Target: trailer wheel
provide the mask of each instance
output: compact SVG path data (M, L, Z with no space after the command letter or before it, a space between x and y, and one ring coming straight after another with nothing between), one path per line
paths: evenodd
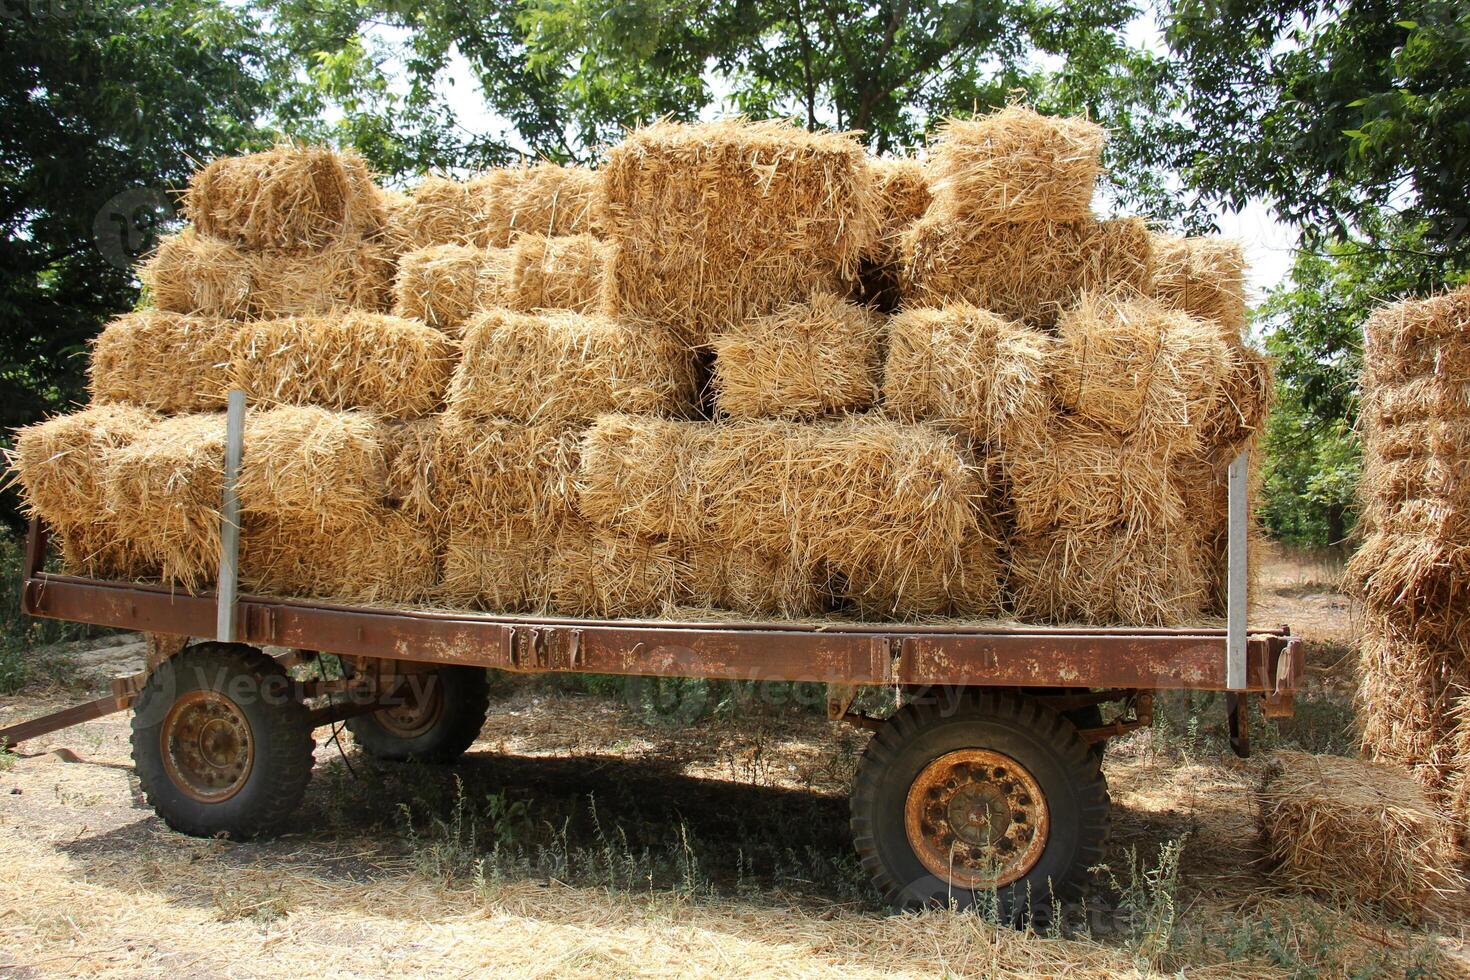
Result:
M135 702L131 742L136 773L148 802L171 829L194 836L244 839L274 830L293 812L301 800L313 768L312 726L307 708L297 699L285 669L257 649L242 645L209 643L190 647L156 667Z
M346 726L362 749L375 758L387 761L414 761L428 763L445 763L454 761L472 744L482 730L488 712L489 696L488 676L485 669L465 666L445 666L422 676L426 682L408 689L402 704L347 720Z
M910 704L901 709L873 736L860 761L852 801L851 825L859 858L887 903L900 910L952 904L964 909L991 903L1003 921L1020 922L1041 915L1079 889L1088 868L1101 861L1108 828L1109 797L1097 760L1070 721L1027 697L1003 692L968 692L959 710L946 712L939 704Z

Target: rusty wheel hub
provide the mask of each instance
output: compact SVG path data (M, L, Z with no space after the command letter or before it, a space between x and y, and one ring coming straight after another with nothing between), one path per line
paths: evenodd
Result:
M162 755L166 771L173 783L188 796L200 802L217 803L230 798L244 786L253 765L255 748L249 724L237 705L222 694L211 691L195 691L184 694L172 705L161 727Z
M1009 756L988 750L966 748L935 758L920 772L910 788L905 805L905 829L913 851L930 873L968 890L1002 887L1019 879L1034 867L1044 850L1048 835L1048 811L1039 786L1029 772Z
M433 728L441 719L444 709L444 701L441 679L432 675L423 686L409 685L401 703L380 710L372 716L390 735L403 739L412 739L421 736Z

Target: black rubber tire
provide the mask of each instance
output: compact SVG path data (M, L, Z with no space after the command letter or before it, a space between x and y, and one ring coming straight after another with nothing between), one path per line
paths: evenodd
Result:
M279 828L299 805L312 774L314 745L309 711L295 696L289 676L277 662L253 647L235 644L208 643L191 646L159 665L152 673L134 704L131 741L135 770L148 803L172 830L198 837L225 837L241 840L269 833ZM203 802L186 794L169 774L165 766L161 735L169 709L181 695L205 689L226 695L244 717L255 745L254 758L244 784L231 798L218 802Z
M1054 902L1067 900L1079 892L1089 868L1102 861L1109 827L1109 796L1098 762L1069 720L1031 699L1011 692L967 691L958 709L946 712L940 703L909 704L902 708L872 737L859 763L851 803L851 827L859 859L886 903L900 911L953 904L966 909L992 902L1001 921L1017 924L1046 916ZM911 784L929 762L945 754L962 748L982 748L1008 755L1029 772L1042 790L1049 812L1050 826L1047 843L1035 866L1024 877L992 892L958 888L927 870L913 851L904 827L905 801Z
M487 672L482 668L466 666L444 666L437 669L434 680L444 699L442 714L433 726L416 737L406 738L388 731L373 715L360 715L346 721L346 726L359 746L370 756L384 761L444 764L458 759L478 737L484 725L489 705L489 684Z
M1065 716L1079 730L1099 727L1103 726L1102 706L1096 705L1086 707L1067 712ZM1103 761L1107 741L1105 740L1089 743L1089 750L1098 758L1099 762Z

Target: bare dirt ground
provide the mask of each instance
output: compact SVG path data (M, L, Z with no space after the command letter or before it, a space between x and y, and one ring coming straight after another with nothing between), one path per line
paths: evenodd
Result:
M1112 843L1085 908L1065 910L1066 927L1044 937L992 926L981 916L938 911L912 917L886 914L863 881L848 842L845 793L866 735L791 706L726 704L694 728L650 722L635 698L616 692L592 694L541 683L502 686L479 742L461 765L446 768L374 765L343 739L345 760L328 730L318 731L318 772L295 826L279 839L241 844L190 839L170 832L141 802L130 769L127 716L103 719L24 746L25 756L0 767L0 976L385 976L805 975L881 976L1470 976L1466 921L1447 908L1415 928L1278 887L1260 863L1250 791L1261 761L1237 762L1220 751L1218 703L1167 703L1155 728L1110 746L1105 767L1115 804ZM1265 568L1255 622L1289 622L1310 640L1310 685L1299 720L1283 734L1258 731L1258 747L1284 741L1318 750L1350 751L1354 610L1336 590L1333 566L1274 555ZM136 637L118 637L38 654L69 659L84 686L142 665ZM0 699L0 721L30 716L79 698L80 690L51 688Z

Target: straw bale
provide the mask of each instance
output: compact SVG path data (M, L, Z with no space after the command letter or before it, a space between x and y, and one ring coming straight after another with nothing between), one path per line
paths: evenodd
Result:
M1139 532L1178 527L1185 515L1184 503L1170 478L1168 457L1136 440L1074 417L1052 415L1039 424L1004 437L999 457L1009 483L1015 524L1024 534L1043 532L1055 524L1073 531L1098 530L1122 526Z
M999 615L1002 610L1002 587L1004 568L998 541L990 532L977 529L954 553L941 556L928 556L906 568L892 568L885 574L874 574L870 568L846 568L841 573L841 598L850 603L860 618L880 621L941 616L956 616L973 619Z
M1049 413L1049 394L1044 382L1050 339L1025 326L962 302L938 307L909 308L889 320L883 394L884 412L906 419L927 420L964 433L979 442L992 442L1004 435L1034 430Z
M483 308L507 304L511 298L512 268L511 252L506 249L481 249L466 245L449 244L425 247L405 254L399 262L394 284L394 313L398 316L417 319L455 336L459 336L465 323Z
M1245 323L1246 308L1245 285L1246 264L1241 243L1235 240L1216 237L1180 237L1154 234L1152 241L1154 276L1150 295L1170 307L1218 324L1226 333L1227 338L1239 342Z
M734 417L810 417L865 409L874 402L877 388L882 320L867 309L831 293L817 292L805 301L790 303L765 316L750 318L713 338L715 404L719 414Z
M1298 889L1371 906L1411 920L1421 920L1429 903L1463 889L1466 883L1454 868L1448 821L1425 796L1421 788L1400 770L1356 759L1283 751L1276 754L1264 771L1256 796L1262 845L1275 876Z
M1462 696L1457 699L1453 708L1454 732L1449 741L1451 752L1451 772L1446 800L1454 835L1454 843L1463 855L1470 854L1470 689L1466 689Z
M1393 513L1389 527L1373 527L1348 563L1345 576L1376 617L1392 619L1395 630L1406 636L1443 637L1445 643L1454 638L1461 647L1470 647L1470 637L1462 635L1461 628L1470 624L1470 550L1463 519L1450 520L1451 515L1428 500L1413 500Z
M5 451L7 463L19 485L21 504L25 512L54 524L82 528L98 520L104 510L101 462L105 453L127 446L158 419L152 412L128 405L100 404L15 430L13 447Z
M386 224L386 233L401 253L442 245L471 245L485 236L486 202L483 194L476 193L468 183L438 176L427 176L396 206L389 209Z
M1246 345L1227 341L1224 345L1226 367L1217 399L1200 420L1199 440L1202 445L1212 448L1230 447L1237 448L1264 431L1266 419L1274 399L1274 379L1270 360L1264 354Z
M544 161L529 165L492 170L470 181L468 187L484 210L484 228L474 239L475 244L504 247L512 244L519 235L567 236L602 233L604 225L601 173L584 167L564 166Z
M498 418L476 419L450 411L442 416L428 469L433 473L429 493L436 512L442 514L446 527L468 533L488 534L512 526L550 529L574 515L573 479L577 471L580 433L558 425L526 424Z
M1106 137L1105 129L1081 117L1049 117L1020 106L1012 106L969 120L951 119L944 122L928 161L936 208L948 216L979 223L1065 221L1089 217L1093 188L1101 169L1101 153Z
M1040 221L993 226L976 224L944 216L933 208L903 235L901 267L905 304L939 306L962 300L1004 317L1050 328L1063 308L1072 305L1084 290L1105 291L1121 288L1143 290L1151 283L1153 261L1149 234L1142 219L1097 220L1085 218L1069 222Z
M379 437L383 448L385 468L385 498L391 505L421 516L436 516L439 510L432 490L437 474L435 467L435 452L443 415L435 415L414 419L386 421L379 428Z
M540 611L546 603L548 565L556 544L556 534L519 523L513 526L487 529L449 528L446 540L443 577L439 591L441 598L456 605L468 604L496 612L511 613Z
M1197 444L1202 420L1219 398L1229 365L1225 345L1215 326L1140 296L1105 295L1088 292L1058 320L1059 341L1053 359L1052 383L1062 405L1101 425L1131 435L1150 445L1187 447Z
M1171 484L1182 502L1181 527L1195 535L1200 544L1205 571L1207 594L1204 609L1209 615L1224 615L1227 601L1229 560L1228 466L1240 449L1250 449L1247 477L1247 597L1252 606L1256 599L1262 559L1267 538L1257 519L1255 505L1263 479L1260 455L1252 442L1243 445L1214 450L1175 454L1168 462Z
M231 336L236 325L228 321L155 310L147 310L125 314L109 323L95 340L89 365L89 387L95 402L127 403L168 413L211 411L224 408Z
M1463 656L1451 656L1436 643L1393 634L1384 621L1370 614L1366 619L1359 646L1359 686L1354 707L1362 728L1362 748L1373 760L1405 767L1430 792L1442 791L1456 769L1457 699L1470 688L1470 668Z
M528 421L577 423L610 411L678 415L692 411L695 393L693 358L668 330L647 322L557 311L529 314L490 308L466 326L461 360L453 375L448 401L452 409L467 416L501 416Z
M681 583L686 577L687 562L678 549L664 541L627 536L575 521L561 527L547 563L547 589L550 609L566 615L605 617L657 616L670 612L682 594Z
M1423 299L1411 299L1380 308L1365 323L1365 388L1374 388L1381 384L1435 375L1449 382L1463 381L1470 373L1470 285Z
M52 524L52 531L60 544L62 567L66 573L93 578L121 580L145 580L158 576L158 565L134 543L121 536L114 522L103 520L74 524Z
M155 252L140 269L140 275L155 305L162 310L222 318L253 319L322 314L350 308L385 312L390 301L394 261L390 248L381 240L346 240L303 253L275 253L253 252L187 228L179 234L164 236Z
M135 543L158 562L163 577L191 588L210 580L218 565L221 492L226 423L222 414L172 416L148 427L124 446L107 451L102 458L103 501L123 537ZM282 407L248 415L239 487L243 520L266 519L292 523L303 536L330 521L366 533L381 506L386 480L382 451L372 417L311 407Z
M872 194L876 216L876 232L870 246L871 258L884 265L897 259L902 234L912 224L921 218L929 206L932 198L923 166L917 159L901 158L870 158L868 165L871 174Z
M680 327L691 343L701 344L712 334L818 289L839 291L856 276L860 257L869 249L876 227L870 170L861 145L848 134L810 133L785 122L728 121L691 125L662 122L635 131L609 152L604 173L609 235L617 244L612 263L609 308L614 312L645 316Z
M1427 420L1470 420L1470 383L1464 376L1452 377L1441 374L1430 374L1403 381L1374 383L1373 379L1365 378L1366 389L1363 405L1363 417L1370 427L1390 426ZM1375 435L1369 430L1366 437L1372 439Z
M297 317L258 322L238 328L230 342L229 387L243 389L253 402L323 406L336 409L361 409L390 417L415 417L441 408L457 353L454 343L441 332L416 321L382 314L351 311L324 317Z
M582 313L594 313L604 306L611 246L589 234L549 237L538 234L525 234L518 237L510 249L511 287L505 305L519 310L564 309Z
M258 250L317 250L343 239L370 237L382 231L386 218L381 197L363 160L355 154L321 146L281 145L265 152L218 158L192 176L183 203L185 215L202 232Z
M428 525L402 512L381 507L347 521L326 514L313 521L247 517L241 552L241 583L248 591L296 596L314 596L367 604L406 604L424 602L438 593L440 566L437 543Z
M1123 528L1056 529L1011 540L1009 580L1016 615L1023 620L1057 624L1073 622L1101 625L1161 626L1178 625L1198 616L1207 592L1197 543L1189 532L1164 529L1133 531Z
M625 534L698 542L711 530L712 488L702 473L709 448L718 433L715 425L609 413L597 418L583 436L576 482L577 503L580 513L594 524Z
M827 609L827 598L819 584L816 571L791 554L770 554L741 548L731 549L716 543L706 543L691 547L686 555L687 563L682 582L683 602L702 607L720 607L748 616L799 618L819 615Z

